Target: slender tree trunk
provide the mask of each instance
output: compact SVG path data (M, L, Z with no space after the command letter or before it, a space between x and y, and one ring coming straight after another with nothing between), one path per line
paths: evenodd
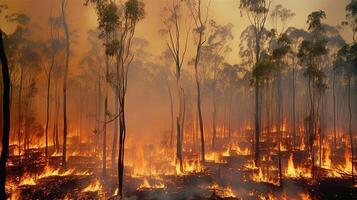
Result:
M336 150L336 139L337 135L336 118L336 89L335 91L336 83L336 73L334 69L333 71L333 88L332 86L333 92L333 129L334 133L333 138L333 142L334 150Z
M5 200L6 198L6 193L5 189L6 181L6 164L8 156L9 139L10 127L10 79L8 63L7 58L5 52L4 45L2 37L2 31L0 28L0 58L2 65L3 88L3 95L2 93L3 99L2 104L3 108L2 110L3 112L2 141L2 146L0 162L0 198L1 200Z
M173 98L171 89L169 83L167 83L167 85L170 101L170 115L171 119L170 134L170 140L169 144L171 148L173 144L174 125L174 118L173 103Z
M354 185L354 146L353 141L352 124L352 116L351 99L351 78L349 75L348 80L348 100L349 118L349 133L351 148L351 165L352 163L351 170L352 182Z
M69 32L65 14L66 0L62 0L62 9L63 27L65 32L66 40L66 49L65 68L63 84L63 125L64 123L63 130L63 141L62 160L62 165L65 169L66 167L66 161L67 141L67 131L68 133L67 126L67 88L68 70L69 66L70 48L70 43Z
M118 140L118 136L119 120L117 119L115 119L114 124L114 133L112 149L112 153L111 157L112 167L113 171L115 168L115 159L117 151ZM118 99L119 95L119 90L118 86L115 86L115 96L114 100L115 104L115 113L118 113L119 111L119 103Z
M282 135L281 131L282 119L282 108L283 104L282 95L282 81L281 74L279 71L278 76L278 106L277 104L278 110L277 116L278 120L277 126L278 138L278 159L279 177L279 186L282 187L282 172L281 153Z
M107 54L106 57L106 68L105 81L106 79L105 86L105 92L104 111L104 122L103 133L103 137L102 156L102 175L104 179L106 176L106 155L107 131L107 125L106 120L107 122L108 104L108 93L109 75L109 58Z
M52 53L51 59L51 63L47 77L47 91L46 108L46 122L45 133L46 143L46 147L45 151L46 159L48 159L48 132L50 116L50 95L51 81L52 71L54 64L54 54Z
M19 89L18 100L19 104L18 113L18 129L17 133L18 141L18 149L19 157L21 154L21 138L22 120L22 98L23 80L23 66L20 66L20 80ZM21 159L19 159L19 166L21 163ZM25 146L25 143L24 144Z
M217 102L216 102L217 100L215 96L216 96L216 83L214 83L213 90L213 94L212 92L213 96L213 104L212 121L213 121L212 124L213 127L212 128L213 133L212 136L212 150L214 151L216 148L216 136L217 132L216 127L216 123L217 107Z
M59 134L58 127L59 121L58 123L59 117L60 101L58 91L58 78L55 82L55 102L54 125L53 136L53 140L55 152L59 152Z
M183 90L181 86L180 72L177 72L176 75L176 81L178 97L179 98L178 105L178 110L179 114L176 121L177 131L177 135L176 140L177 138L176 145L176 158L178 161L180 166L180 170L182 173L183 169L183 165L182 150L182 143L181 145L183 129L182 123L183 115ZM179 64L175 64L177 65L177 68L179 68Z
M259 111L260 113L259 104L259 88L258 83L256 83L255 90L255 164L258 165L259 157L259 153L260 153L259 149L260 139L260 122Z
M293 116L292 114L293 122L293 149L296 148L296 67L294 63L293 70L293 97L292 101L293 101L292 105L293 109L292 108Z

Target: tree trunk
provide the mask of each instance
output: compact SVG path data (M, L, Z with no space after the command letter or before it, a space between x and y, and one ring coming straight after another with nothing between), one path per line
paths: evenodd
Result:
M68 133L67 126L67 87L68 71L69 65L70 47L70 43L69 32L66 20L65 11L66 4L66 0L62 0L62 9L63 27L65 32L66 40L66 49L65 68L63 84L63 141L62 160L62 164L63 168L66 168L66 164L67 136L67 131Z
M351 148L351 165L352 163L351 170L352 182L354 185L354 158L354 146L353 141L352 124L352 116L351 99L351 78L349 75L348 80L348 100L349 118L349 133Z
M258 83L256 83L255 90L255 164L258 165L259 157L259 153L260 153L259 149L260 139L260 123L259 110L260 112L259 105L259 88Z
M216 136L217 132L216 127L216 119L217 107L216 90L216 80L214 80L213 87L212 96L213 104L212 121L212 127L213 125L212 130L213 134L212 135L212 150L214 151L216 148Z
M282 135L281 131L282 119L282 106L283 102L282 97L282 81L281 74L279 71L278 76L278 106L277 104L278 110L277 116L278 120L277 126L278 138L278 160L279 178L279 186L282 187L282 172L281 153Z
M169 84L167 81L168 95L169 93L170 103L170 115L171 119L170 134L170 139L169 143L171 149L172 148L173 142L174 126L174 119L173 102L173 98L171 89Z
M294 108L292 108L293 116L292 114L293 122L293 149L296 148L296 67L294 63L293 70L293 91L292 91L293 93L292 102L293 100L292 105L293 103L292 107Z
M104 179L106 176L106 155L107 131L107 122L108 104L108 93L109 75L109 58L107 54L106 56L106 72L105 77L106 82L105 83L105 92L104 111L104 121L103 134L102 159L102 175Z
M52 53L51 59L51 63L47 77L47 90L46 107L46 122L45 133L46 147L45 151L46 159L48 159L48 134L50 111L50 97L51 79L52 71L54 64L54 54Z
M2 134L3 132L2 139L2 146L0 162L0 195L1 199L6 199L5 182L6 184L6 164L8 156L9 139L10 127L10 80L9 69L7 59L5 52L4 45L2 37L2 31L0 28L0 57L2 65L3 88L3 95L2 93L3 99L3 123Z
M335 91L336 83L336 73L334 69L333 71L333 88L332 86L333 92L333 129L334 133L333 138L333 142L334 150L336 150L336 139L337 135L336 118L336 89Z
M119 123L118 119L115 119L114 124L114 132L112 148L112 152L111 159L112 168L114 171L115 167L115 159L117 151L118 139L118 133ZM115 113L118 113L119 111L119 103L118 99L119 95L119 90L118 86L115 86L115 95L114 99L115 105Z
M20 78L19 91L18 104L19 102L18 115L18 129L17 133L18 141L18 149L19 157L21 154L21 138L22 120L22 98L23 80L23 66L20 66ZM19 159L19 166L21 162L21 159ZM24 144L25 146L25 143Z

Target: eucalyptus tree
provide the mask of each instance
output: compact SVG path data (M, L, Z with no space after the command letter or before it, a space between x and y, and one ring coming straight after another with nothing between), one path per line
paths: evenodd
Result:
M350 45L346 45L339 50L336 61L335 62L335 67L338 73L342 75L346 81L348 94L347 100L348 102L348 131L350 140L351 150L350 148L351 154L351 159L352 167L351 165L352 182L354 183L354 149L354 138L352 130L352 114L351 93L352 81L357 79L357 46L356 44Z
M10 89L10 102L13 102L13 91L15 87L15 84L18 84L18 104L17 113L18 117L17 122L18 127L17 128L18 150L19 156L21 153L21 136L23 125L23 90L24 86L23 82L25 76L24 71L25 65L23 65L25 61L24 56L25 48L28 47L29 41L30 32L29 27L30 19L27 15L19 13L12 13L5 16L6 21L12 23L16 23L16 28L14 32L4 37L5 48L7 52L9 64L10 82L11 91Z
M59 23L60 18L53 17L52 4L51 2L51 5L49 23L50 32L49 39L44 48L44 55L48 54L45 52L50 52L49 58L49 62L48 66L44 65L44 70L46 74L47 81L46 114L45 136L45 138L46 147L45 148L45 153L47 159L48 157L48 133L50 117L50 93L51 85L53 70L55 66L55 63L56 57L62 45L61 42L62 42L60 38L59 39L59 34L54 34L59 31L58 30L60 24Z
M225 61L224 55L232 51L232 50L229 44L233 39L232 29L233 25L231 24L221 25L214 21L215 20L210 20L209 25L209 31L208 38L206 44L202 47L202 51L201 58L202 65L206 66L209 70L209 87L211 87L212 93L212 139L211 143L213 151L216 147L217 125L217 90L219 77L223 62Z
M108 87L110 79L109 74L109 58L115 56L119 46L118 42L115 37L116 29L119 24L118 8L116 4L112 1L100 0L92 0L91 3L93 3L95 7L97 15L98 26L99 32L100 30L99 38L103 40L103 44L105 47L105 86L104 115L103 136L102 159L102 173L103 177L106 177L106 160L107 138L106 140L107 135L106 130L107 132L107 126L108 104Z
M240 9L245 12L253 29L255 42L254 49L255 50L254 55L255 58L253 70L257 71L261 71L261 69L254 69L265 65L263 62L261 63L262 57L262 53L261 42L264 32L267 20L269 15L269 11L271 6L272 0L240 0ZM258 164L260 151L260 145L261 117L261 111L259 98L260 94L260 82L259 77L253 76L253 80L255 91L255 163ZM259 75L259 73L253 73L253 75ZM263 64L259 66L259 63Z
M278 144L278 149L279 155L278 159L279 171L279 181L281 187L282 185L282 175L281 154L281 149L282 139L281 126L283 122L283 113L282 109L283 105L282 84L282 73L284 69L284 65L288 64L285 62L287 55L290 51L291 47L291 42L287 35L286 34L282 34L277 38L276 45L273 50L272 54L272 58L276 66L277 86L277 95L278 93L277 102L277 106L278 110L277 114L278 124L277 122Z
M185 103L184 94L184 90L182 86L181 79L181 72L187 51L188 43L188 39L190 30L186 26L186 30L182 26L185 22L182 16L182 3L176 0L172 0L172 5L168 6L164 11L167 16L163 20L164 28L160 31L167 36L166 44L172 58L175 64L175 73L178 103L178 115L176 119L176 158L179 163L181 173L183 170L183 162L182 147L184 116L184 101Z
M320 10L311 13L308 17L308 30L310 34L310 37L304 40L301 44L299 50L298 56L301 63L305 68L304 75L308 81L308 89L309 105L310 107L308 115L305 119L307 126L308 137L309 145L309 149L311 161L312 171L312 176L315 177L315 157L314 148L315 140L320 131L320 128L318 123L320 108L320 104L323 94L327 88L327 85L325 79L326 76L322 69L323 59L324 55L328 54L327 44L327 40L325 36L325 30L321 22L326 16L324 11Z
M119 16L119 25L117 26L119 46L117 54L117 77L119 89L119 122L120 126L119 135L119 153L118 164L119 186L119 195L123 197L122 187L123 189L124 165L124 149L126 135L127 131L126 127L125 110L125 99L127 90L128 76L129 71L132 60L133 62L134 55L131 50L131 46L132 42L135 32L137 24L145 17L145 12L144 3L140 0L129 0L124 3L122 15Z
M66 12L68 0L62 0L61 5L62 23L65 35L65 67L63 81L63 137L62 158L62 167L66 169L66 161L67 141L68 128L67 113L67 86L69 70L70 49L70 37L69 28L67 23Z
M188 6L195 25L194 32L196 36L196 48L194 62L195 81L196 83L197 97L196 97L198 117L200 129L201 147L201 161L204 162L205 160L205 141L204 130L201 101L201 80L198 67L199 67L203 45L206 43L207 26L209 19L208 20L209 14L208 16L211 0L206 1L206 6L204 5L205 1L201 0L187 0Z
M6 199L6 192L5 188L6 182L6 175L7 173L6 166L8 155L9 146L10 124L10 78L8 62L4 46L4 41L2 36L3 32L0 27L0 57L2 68L2 81L3 87L2 98L3 96L2 105L2 116L3 120L2 127L2 147L0 161L0 196L4 199Z

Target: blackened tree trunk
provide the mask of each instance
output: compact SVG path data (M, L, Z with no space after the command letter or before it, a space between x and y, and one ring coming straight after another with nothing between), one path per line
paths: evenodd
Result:
M173 143L174 126L174 118L173 101L173 97L170 85L167 81L168 95L169 93L170 103L170 115L171 119L170 134L170 143L169 141L170 148L172 147Z
M115 119L114 124L114 134L113 139L112 150L111 161L112 169L114 172L115 166L115 159L117 151L118 139L118 135L119 123L118 119ZM115 95L114 99L115 105L115 113L119 112L119 103L118 99L119 93L119 89L117 85L115 87Z
M46 125L45 130L46 146L45 151L46 159L48 159L48 134L50 111L50 95L51 81L52 71L54 64L55 59L55 55L56 54L52 53L51 60L51 62L49 70L47 76L47 90L46 107Z
M66 148L67 142L67 131L68 133L67 127L68 129L67 120L67 83L69 67L70 47L70 40L68 27L66 19L65 11L67 3L67 1L66 0L62 0L62 11L63 27L65 32L66 40L66 49L65 64L65 68L63 84L63 141L62 160L62 165L65 169L66 167L66 154L67 146Z
M277 126L278 138L278 160L279 178L279 185L281 188L282 184L282 172L281 153L282 135L281 131L282 119L282 103L283 105L282 97L282 81L281 74L279 71L278 76L278 86L277 90L278 88L277 94L278 92L278 106L277 104L278 110L277 116L278 120Z
M336 73L334 69L333 70L333 88L332 86L333 94L333 132L334 130L333 138L333 142L334 150L336 150L336 139L337 135L336 118L336 89L335 91L336 87Z
M106 79L105 86L105 92L104 111L104 122L103 133L103 137L102 156L102 175L104 179L106 176L106 155L107 131L107 122L108 104L108 93L109 75L109 58L107 54L106 57L106 68L105 81Z
M18 101L19 105L18 116L18 129L17 133L18 141L18 152L20 156L21 154L21 138L22 120L22 98L23 80L23 66L19 66L21 67L20 72L20 77L19 94ZM21 162L19 158L19 165L20 163ZM24 144L25 146L25 143Z
M352 125L352 116L351 99L351 76L349 76L348 79L348 100L349 118L349 133L351 149L351 165L352 163L351 170L352 181L354 184L354 158L354 146L353 142Z
M213 104L212 121L212 150L214 151L216 148L216 137L217 133L216 124L217 107L216 96L215 98L216 94L216 89L215 87L216 83L214 83L213 90Z
M3 132L2 139L2 148L0 162L0 199L6 199L6 193L5 189L6 179L6 164L8 156L9 139L10 127L10 80L9 69L7 59L5 52L4 45L2 37L2 31L0 28L0 57L2 65L3 88L3 102L2 100L3 106L3 127L2 134Z
M259 111L260 113L259 94L260 92L258 83L256 83L255 90L255 164L258 165L260 149L259 150L260 138L260 117Z
M55 104L54 119L53 136L53 141L55 152L58 153L59 151L59 144L58 127L59 121L58 123L59 117L60 101L58 93L58 78L56 78L55 85Z
M293 130L293 148L296 148L296 66L294 63L293 68L293 84L292 82L293 87L292 94L293 92L292 99L292 112Z

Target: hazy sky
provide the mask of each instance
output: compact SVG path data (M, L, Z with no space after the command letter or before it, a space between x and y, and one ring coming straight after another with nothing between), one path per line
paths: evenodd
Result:
M306 19L308 14L319 9L324 10L327 14L327 18L326 22L332 25L336 25L345 19L345 8L349 0L274 0L272 5L282 4L283 6L292 10L297 14L291 21L289 25L301 28L306 28ZM136 36L146 39L150 42L150 49L154 54L159 55L165 47L165 39L158 32L162 25L160 12L161 13L164 6L168 0L145 0L147 16L138 26L137 32ZM87 31L96 27L96 17L92 8L83 6L84 0L69 0L68 10L70 29L77 31L78 38L74 46L77 56L81 54L86 48ZM239 43L239 37L241 32L248 24L247 19L241 16L239 9L239 0L212 0L210 12L210 17L222 24L231 23L235 25L233 30L235 39L231 46L236 50ZM23 12L30 16L34 24L43 28L37 32L40 34L46 33L46 24L50 10L51 0L1 0L1 2L7 3L10 11ZM233 52L229 57L230 62L235 62L238 56L238 52ZM348 30L343 33L346 40L350 40ZM54 4L58 8L60 0L53 0ZM5 27L5 30L12 30L8 27ZM0 21L2 25L5 21Z

